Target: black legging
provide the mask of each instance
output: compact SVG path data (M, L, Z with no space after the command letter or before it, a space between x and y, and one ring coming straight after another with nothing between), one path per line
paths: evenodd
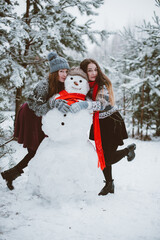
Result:
M106 166L103 171L104 176L106 181L108 182L112 180L112 165L118 162L128 154L128 150L129 149L125 148L121 150L117 150L118 146L117 144L112 144L114 145L105 144L107 145L103 146L103 150L105 159Z
M36 152L37 151L35 151L31 149L27 148L28 152L28 153L16 166L20 172L21 172L23 168L24 170L25 166L26 168L29 162L34 156Z

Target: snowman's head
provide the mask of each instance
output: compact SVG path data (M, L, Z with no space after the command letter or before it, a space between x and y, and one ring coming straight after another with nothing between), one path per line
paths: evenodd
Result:
M78 93L86 95L88 93L89 89L89 85L87 75L78 67L73 67L75 68L71 68L66 79L64 83L65 89L68 93Z

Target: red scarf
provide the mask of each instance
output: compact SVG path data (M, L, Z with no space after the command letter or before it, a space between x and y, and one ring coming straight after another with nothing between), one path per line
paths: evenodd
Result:
M82 100L84 101L86 96L84 94L76 93L68 93L67 91L63 90L60 92L59 93L60 96L55 99L61 99L66 100L68 105L70 105L74 103L80 101L78 100Z
M100 169L102 170L106 167L105 162L105 160L102 146L101 137L100 127L99 120L99 112L95 112L93 116L93 122L94 136L96 148L97 153L98 157L98 167L102 168ZM93 88L92 100L95 101L96 99L96 98L98 91L98 85L95 81L93 82L89 82L90 88Z

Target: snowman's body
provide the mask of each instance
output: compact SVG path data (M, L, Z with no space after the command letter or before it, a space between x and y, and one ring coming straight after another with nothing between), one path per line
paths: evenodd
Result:
M59 196L67 198L71 198L73 195L78 197L79 194L95 189L95 183L98 179L97 160L97 154L93 146L88 139L88 134L92 121L92 113L87 110L82 110L75 114L70 112L64 114L56 109L53 109L46 114L42 119L42 129L48 137L45 138L38 149L36 155L29 165L29 183L34 192L36 192L44 197L48 199L54 199ZM89 88L86 80L79 76L72 76L74 77L68 76L65 82L65 88L67 92L74 93L87 94ZM74 81L81 83L75 86ZM76 86L82 85L81 89Z

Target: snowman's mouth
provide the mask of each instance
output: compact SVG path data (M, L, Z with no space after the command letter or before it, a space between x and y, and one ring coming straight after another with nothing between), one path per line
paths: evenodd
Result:
M81 90L81 88L71 87L75 90Z

